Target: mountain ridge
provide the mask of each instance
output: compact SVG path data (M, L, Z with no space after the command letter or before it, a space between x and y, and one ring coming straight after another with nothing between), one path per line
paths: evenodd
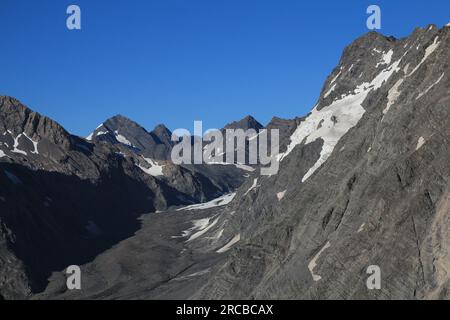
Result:
M24 295L37 299L385 299L449 299L450 281L447 271L449 264L450 171L448 143L450 139L450 60L450 36L449 27L438 30L431 28L417 31L407 38L396 40L372 34L360 37L345 49L338 65L326 79L317 103L308 115L291 120L274 118L267 127L283 129L279 172L271 176L262 176L256 171L246 173L247 177L238 188L211 201L185 207L160 206L159 213L140 217L141 224L135 233L81 265L84 282L82 292L66 291L64 269L54 269L43 293L29 292ZM126 168L134 170L142 155L125 143L118 143L114 126L111 131L117 143L111 145L127 155ZM367 268L372 265L380 266L382 277L381 290L367 290ZM0 268L16 275L9 278L21 288L27 275L20 266L0 264ZM8 285L0 294L8 299L24 293ZM0 247L7 257L21 261L12 251ZM12 185L14 180L6 174L0 176L5 185ZM252 118L244 118L244 126L253 122ZM160 178L148 176L149 181L157 183ZM10 168L5 168L20 178L25 178ZM98 148L109 146L93 143ZM234 166L222 166L225 171ZM121 131L127 139L134 139ZM180 175L188 174L180 168Z

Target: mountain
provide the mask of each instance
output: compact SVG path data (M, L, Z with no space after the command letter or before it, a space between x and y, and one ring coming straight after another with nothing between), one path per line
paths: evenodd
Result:
M95 138L90 141L71 135L58 123L29 109L14 98L0 96L0 186L0 275L0 295L6 299L26 297L43 290L51 273L72 264L80 264L90 261L97 255L121 240L127 238L140 228L139 215L178 206L207 201L233 190L240 185L245 178L240 168L217 169L213 172L201 172L175 165L170 161L160 160L170 147L168 139L170 133L164 126L159 126L149 133L132 121L122 117L115 117L107 121L96 132ZM104 135L100 130L108 131Z
M431 25L424 29L417 28L408 38L398 39L371 32L357 39L345 49L338 65L326 80L317 103L306 116L290 120L275 118L265 127L280 130L281 153L278 157L280 168L277 174L262 176L258 170L234 173L237 164L202 166L176 166L158 157L153 148L166 149L164 127L155 128L154 135L122 116L104 123L106 134L99 127L89 141L71 135L56 123L30 110L12 98L0 98L0 270L0 297L8 299L22 298L43 299L426 299L449 299L450 179L449 150L450 130L450 27L439 28ZM83 291L68 291L64 269L71 264L81 265ZM381 289L369 290L366 283L371 265L381 269ZM263 128L253 118L247 117L228 128ZM223 181L246 175L239 187Z
M115 247L107 250L82 267L85 281L83 291L66 291L64 273L54 273L47 290L35 298L147 299L449 299L450 180L449 149L450 130L450 27L438 28L432 24L425 29L416 29L412 35L401 40L371 32L359 38L345 49L339 64L325 82L317 103L308 115L294 120L273 119L271 126L283 128L287 143L279 157L280 169L277 175L261 176L256 170L236 192L210 202L143 217L141 230ZM369 290L366 283L371 265L381 269L381 289Z
M147 132L145 129L135 122L121 115L117 115L107 120L96 128L92 134L86 140L105 141L115 144L119 143L137 151L144 156L157 160L170 160L170 153L174 143L171 140L172 133L163 125L159 125L152 132Z
M235 129L233 130L239 129L246 130L253 129L257 131L263 129L263 125L259 123L256 119L249 115L238 121L236 121L226 125L224 128L225 130L228 129Z

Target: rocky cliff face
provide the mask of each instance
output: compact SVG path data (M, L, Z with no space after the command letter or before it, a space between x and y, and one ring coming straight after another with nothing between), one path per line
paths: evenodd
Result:
M29 109L13 98L0 96L0 211L0 294L6 298L25 297L44 288L52 271L60 270L68 265L85 263L113 244L132 235L139 227L138 215L165 209L171 206L183 205L210 200L234 189L242 183L244 171L234 167L224 172L220 169L202 172L175 165L166 159L165 151L170 150L170 133L165 127L159 126L149 134L140 126L122 117L116 117L105 122L103 126L107 133L100 135L101 128L96 130L96 138L91 141L71 135L57 123ZM101 135L110 139L97 139Z
M449 275L449 189L450 167L448 163L450 130L450 28L430 26L425 29L417 29L409 38L398 40L371 33L357 40L345 50L339 65L327 79L318 103L310 114L300 122L286 151L281 157L280 174L268 178L255 176L258 187L244 193L245 185L229 210L236 212L223 234L238 235L240 240L194 296L219 298L356 299L448 299L450 286ZM382 276L381 290L368 290L366 286L367 268L371 265L380 266Z
M275 299L449 299L450 189L449 139L450 135L450 26L440 29L432 25L424 29L418 29L408 38L396 39L369 32L346 48L339 64L326 81L317 104L307 116L293 120L274 119L268 127L280 128L282 143L279 174L261 177L256 169L237 191L209 202L180 208L142 217L140 231L82 266L82 291L66 291L64 272L55 272L50 279L46 290L34 298L111 298L134 299L138 298ZM366 285L367 270L370 265L379 266L381 271L381 290L369 290ZM27 275L16 268L16 276L2 281L11 288ZM13 263L4 265L4 269L17 265Z

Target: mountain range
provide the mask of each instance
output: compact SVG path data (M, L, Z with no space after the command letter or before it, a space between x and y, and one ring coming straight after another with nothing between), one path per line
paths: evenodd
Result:
M12 97L0 97L0 272L0 297L10 299L450 299L450 293L450 104L450 25L440 28L431 25L415 30L409 37L398 39L370 31L345 48L339 63L326 80L317 103L307 115L290 120L275 118L264 127L251 116L227 125L223 129L280 129L279 172L270 176L261 176L257 166L242 166L238 164L176 165L169 160L173 144L170 131L162 124L150 132L131 120L119 115L105 121L86 139L72 135L56 122L29 109ZM82 290L67 290L65 268L73 264L82 266ZM381 269L381 288L372 290L367 287L368 269L371 265Z

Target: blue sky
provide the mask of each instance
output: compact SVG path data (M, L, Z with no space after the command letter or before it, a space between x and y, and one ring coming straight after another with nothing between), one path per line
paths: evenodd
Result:
M0 52L0 94L14 96L33 109L56 120L73 133L85 136L107 118L116 114L123 114L151 130L156 124L165 123L170 129L183 128L193 130L193 120L204 120L204 129L219 127L250 114L266 124L273 116L291 118L307 113L314 104L326 77L337 64L344 47L366 32L366 8L371 4L378 4L382 10L382 33L400 38L409 35L415 27L435 23L440 27L450 21L450 0L345 1L255 0L74 0L0 0L0 37L2 45ZM66 9L71 4L80 5L82 12L82 31L69 31L66 27Z

